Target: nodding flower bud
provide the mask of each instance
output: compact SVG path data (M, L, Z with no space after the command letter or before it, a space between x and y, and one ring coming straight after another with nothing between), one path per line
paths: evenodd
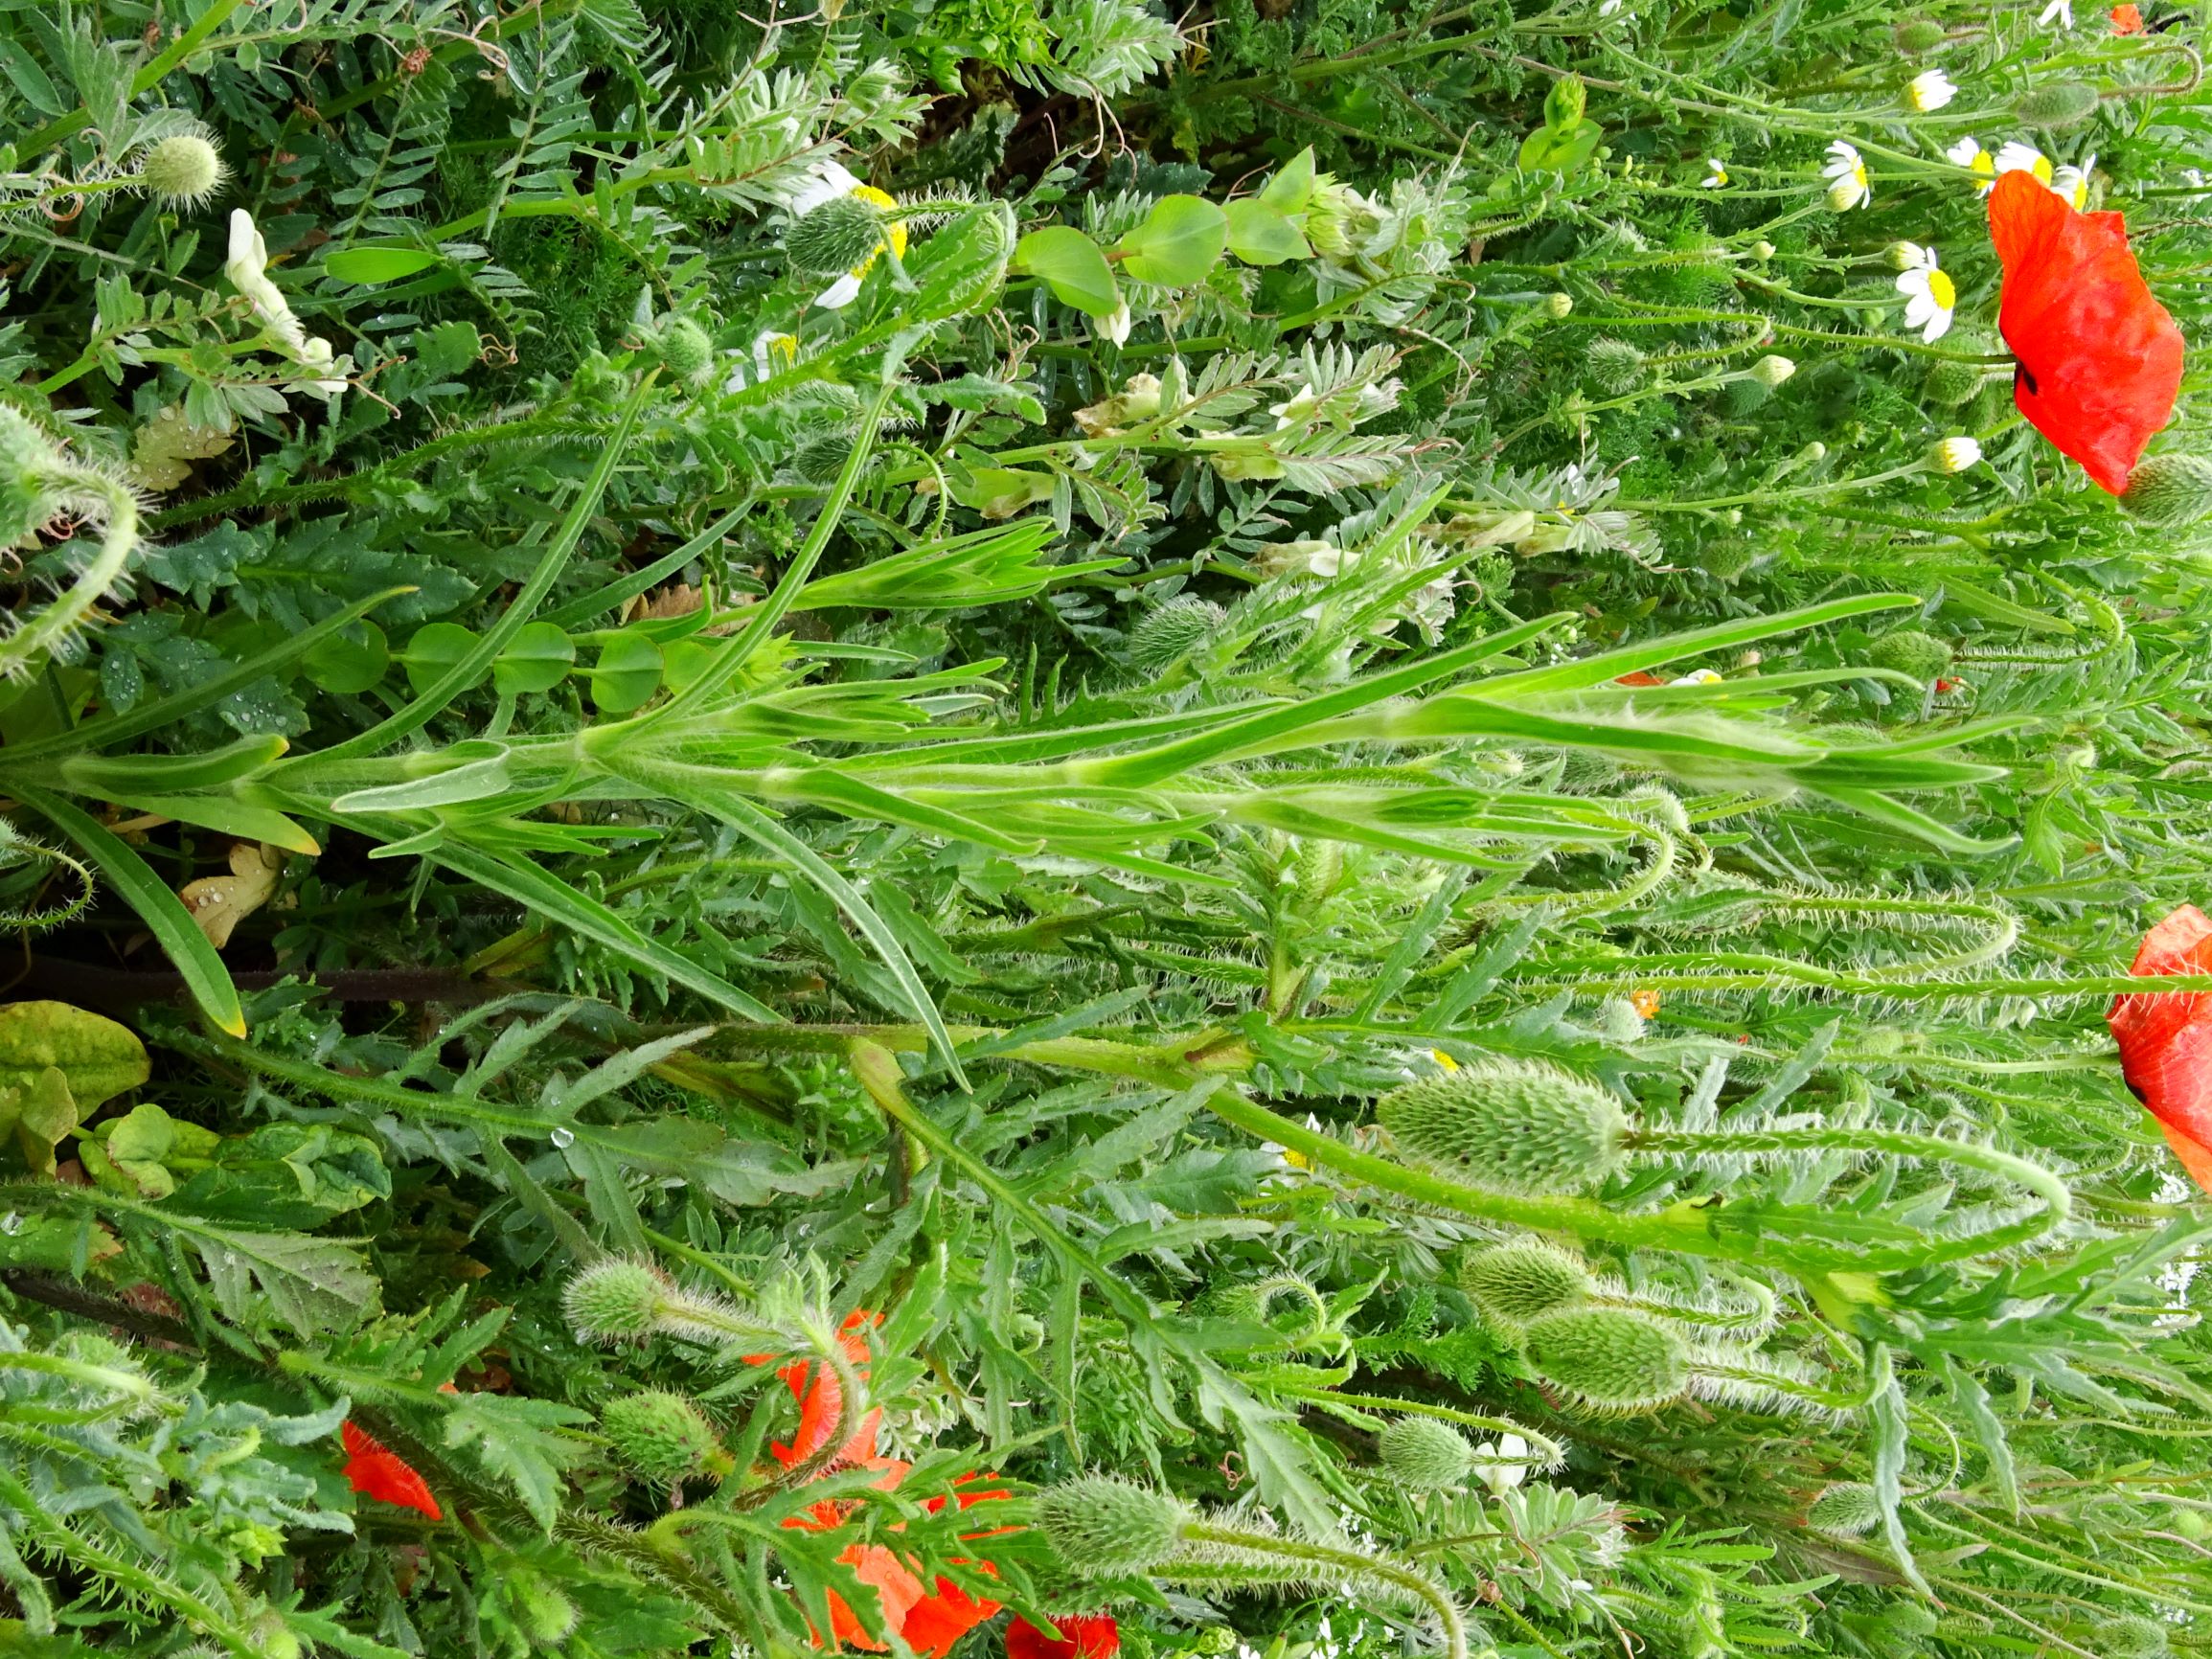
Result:
M1574 307L1574 302L1572 296L1562 291L1555 291L1546 297L1544 304L1547 314L1554 319L1563 319L1570 315Z
M1907 55L1918 56L1933 50L1945 40L1948 32L1943 24L1932 19L1916 18L1903 21L1895 26L1892 36L1900 50Z
M1592 1412L1624 1415L1647 1411L1680 1398L1691 1380L1688 1344L1676 1329L1646 1314L1623 1309L1589 1307L1554 1312L1530 1323L1524 1333L1524 1351L1531 1366L1542 1378Z
M1617 396L1632 392L1645 380L1646 354L1631 343L1614 337L1601 337L1591 341L1585 350L1585 362L1592 380L1601 391Z
M2086 121L2097 111L2101 97L2095 87L2080 81L2057 81L2033 87L2016 100L2013 106L2015 115L2026 125L2054 130L2070 127Z
M726 1475L735 1464L698 1405L685 1397L663 1391L648 1391L612 1399L601 1413L601 1429L622 1459L648 1482L664 1489L703 1474Z
M2106 1659L2163 1659L2170 1652L2169 1627L2160 1621L2137 1615L2122 1615L2100 1621L2095 1629L2095 1648Z
M1861 1483L1837 1483L1827 1488L1814 1500L1808 1511L1807 1522L1813 1530L1839 1536L1858 1536L1869 1532L1881 1521L1881 1508L1874 1487Z
M1196 1518L1189 1506L1174 1496L1109 1476L1082 1476L1040 1492L1035 1502L1036 1520L1064 1565L1083 1577L1125 1577L1146 1573L1169 1560L1182 1548L1184 1529Z
M1945 438L1930 447L1928 463L1933 469L1947 475L1955 475L1965 472L1981 461L1982 451L1978 441L1970 436L1959 435Z
M1951 647L1940 639L1920 629L1899 628L1885 633L1872 642L1867 652L1868 659L1874 666L1903 672L1924 682L1937 677L1950 668L1953 654Z
M1436 1490L1463 1484L1472 1466L1472 1450L1465 1437L1446 1423L1425 1418L1408 1417L1389 1423L1380 1434L1378 1443L1383 1466L1400 1486L1410 1491Z
M703 375L713 360L712 338L699 324L686 316L670 319L660 331L657 343L660 359L677 380L691 381Z
M50 514L47 505L49 488L63 466L59 454L36 425L15 408L0 403L0 548L22 542Z
M1819 441L1811 441L1798 451L1796 458L1800 464L1810 466L1818 464L1826 459L1828 454L1827 446Z
M653 1331L674 1290L673 1283L655 1267L639 1261L611 1258L595 1262L572 1279L562 1293L563 1313L579 1339L586 1341L613 1341L644 1337Z
M176 133L154 144L145 154L139 176L148 191L160 200L177 206L195 207L213 196L227 174L217 148L201 133Z
M1753 364L1748 372L1753 379L1770 391L1776 390L1796 373L1796 364L1791 360L1778 354L1769 353L1762 356Z
M1947 358L1937 361L1927 375L1926 388L1928 398L1943 408L1957 408L1967 403L1979 392L1987 377L1984 368L1975 363Z
M884 221L880 207L851 193L831 197L792 223L787 235L786 248L792 264L802 272L820 274L852 271L867 262L883 240Z
M1487 1190L1533 1193L1573 1193L1600 1183L1619 1165L1630 1124L1611 1095L1556 1067L1540 1063L1500 1060L1426 1078L1395 1091L1378 1103L1377 1118L1407 1154Z
M1461 1269L1460 1285L1485 1316L1501 1325L1516 1327L1585 1301L1593 1281L1585 1262L1563 1250L1535 1239L1497 1245L1468 1256Z
M2121 508L2143 522L2159 528L2182 528L2212 514L2212 459L2178 451L2145 459L2132 472L2126 490L2118 497Z
M1148 612L1129 629L1128 653L1131 666L1146 673L1158 673L1220 632L1229 615L1222 606L1185 593Z

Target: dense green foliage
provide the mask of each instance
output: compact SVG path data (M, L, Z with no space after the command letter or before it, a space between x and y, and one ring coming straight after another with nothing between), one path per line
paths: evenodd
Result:
M1367 0L844 0L787 21L715 0L58 0L0 11L0 908L21 942L0 1048L0 1649L43 1655L794 1655L818 1633L925 1652L883 1565L1013 1610L963 1639L995 1654L1009 1617L1112 1611L1131 1659L1182 1654L2141 1655L2212 1648L2212 1362L2196 1313L2212 1221L2123 1080L2104 1019L2146 925L2212 890L2212 677L2198 374L2127 512L2016 414L1974 150L2033 143L2060 192L2125 213L2149 283L2195 344L2206 328L2208 123L2192 11L2122 34L2092 13L1777 0L1389 6Z

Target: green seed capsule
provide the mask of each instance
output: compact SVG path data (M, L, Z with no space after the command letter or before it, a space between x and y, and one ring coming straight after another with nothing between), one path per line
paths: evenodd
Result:
M2212 459L2188 453L2168 453L2148 458L2134 469L2125 492L2119 498L2120 506L2132 515L2154 527L2175 529L2195 523L2212 513Z
M2075 81L2049 82L2033 88L2016 100L2013 107L2017 117L2026 125L2055 130L2071 127L2088 119L2098 108L2101 97L2093 86Z
M1868 660L1875 666L1905 673L1924 681L1936 678L1950 668L1953 652L1947 643L1922 630L1905 628L1893 630L1875 640L1868 648Z
M791 224L785 246L793 266L806 273L824 274L851 271L867 261L883 239L883 220L880 208L850 194L832 197Z
M1424 1418L1405 1418L1388 1424L1379 1435L1378 1443L1383 1466L1402 1487L1412 1491L1436 1490L1464 1484L1471 1467L1472 1451L1465 1438L1445 1422Z
M1861 1483L1836 1483L1823 1490L1810 1508L1807 1518L1809 1526L1816 1531L1839 1536L1859 1536L1871 1531L1881 1521L1881 1508L1874 1487Z
M614 1399L602 1412L601 1428L623 1460L650 1484L671 1488L704 1473L726 1473L734 1463L700 1408L685 1397L663 1391L649 1391Z

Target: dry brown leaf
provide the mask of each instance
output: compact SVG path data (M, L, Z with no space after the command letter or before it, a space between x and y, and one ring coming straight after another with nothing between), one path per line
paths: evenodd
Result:
M642 598L625 617L625 622L672 619L689 615L700 608L704 599L700 587L678 583Z
M231 875L197 878L180 890L179 898L212 945L218 949L225 947L237 923L268 901L284 868L285 854L281 850L259 842L234 842L229 853Z

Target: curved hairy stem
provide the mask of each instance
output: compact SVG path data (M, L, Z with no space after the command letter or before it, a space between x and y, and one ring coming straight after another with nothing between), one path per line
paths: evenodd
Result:
M1227 1527L1201 1520L1186 1523L1181 1534L1190 1542L1216 1545L1289 1563L1319 1568L1329 1574L1384 1583L1418 1600L1435 1615L1443 1631L1447 1659L1469 1659L1465 1622L1455 1602L1446 1590L1425 1575L1380 1555L1371 1555L1291 1537ZM1175 1565L1172 1562L1158 1570L1161 1577L1175 1578Z
M137 500L127 488L104 474L56 457L47 478L57 510L74 505L98 512L105 524L103 539L91 561L66 590L0 644L0 677L13 677L28 671L30 664L79 626L95 602L120 579L138 541L139 513Z

